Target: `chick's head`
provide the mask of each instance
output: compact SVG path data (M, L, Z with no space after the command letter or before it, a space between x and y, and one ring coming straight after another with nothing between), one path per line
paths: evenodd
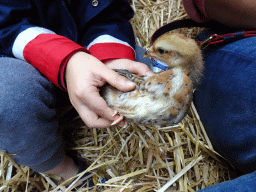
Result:
M192 39L188 38L181 34L175 33L166 33L159 37L153 44L145 54L144 56L147 57L151 57L157 60L159 60L165 63L171 68L179 66L184 67L193 67L188 65L202 65L202 58L201 51L199 47L196 42Z

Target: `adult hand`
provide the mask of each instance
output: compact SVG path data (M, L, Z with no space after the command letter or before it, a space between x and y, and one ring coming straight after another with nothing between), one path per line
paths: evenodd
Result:
M116 120L121 117L117 114L116 114L114 110L108 107L104 99L100 96L99 92L99 88L103 86L106 82L115 87L121 91L130 91L135 88L135 84L129 81L129 80L110 69L110 67L116 66L115 62L110 62L107 67L100 61L94 57L84 52L78 52L72 56L68 62L66 70L66 78L67 88L71 102L79 114L82 119L88 127L92 127L103 128L108 127ZM143 66L140 70L135 68L135 66L131 67L127 67L129 61L123 61L123 67L141 75L147 73L147 69ZM121 126L125 122L121 122Z

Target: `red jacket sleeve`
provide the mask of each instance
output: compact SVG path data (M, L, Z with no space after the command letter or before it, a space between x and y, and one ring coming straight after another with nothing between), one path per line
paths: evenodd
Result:
M89 50L91 54L103 62L108 60L117 59L126 59L135 60L135 55L134 51L131 47L124 45L116 43L101 43L103 44L98 44L91 47Z
M24 49L23 53L25 60L36 68L43 74L52 82L56 85L62 88L65 88L64 83L64 78L65 66L69 58L75 53L79 51L89 52L87 49L79 45L65 37L59 35L53 34L41 34L27 44Z
M134 50L128 43L114 37L110 35L101 35L92 41L87 47L92 55L94 56L103 62L108 60L119 59L126 59L135 60L135 52Z

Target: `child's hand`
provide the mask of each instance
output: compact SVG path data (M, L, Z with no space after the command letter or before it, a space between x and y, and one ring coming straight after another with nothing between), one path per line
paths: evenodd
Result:
M78 52L72 56L67 65L66 72L66 78L67 88L71 102L79 114L82 119L88 127L92 127L103 128L110 126L112 122L120 117L119 115L113 116L114 110L108 107L104 99L100 96L99 91L99 87L101 87L107 82L118 89L122 91L129 91L135 88L135 84L131 82L124 77L115 72L105 65L100 61L94 57L84 52ZM134 67L129 67L126 69L130 69L140 74L145 72L141 72L141 70L134 69Z

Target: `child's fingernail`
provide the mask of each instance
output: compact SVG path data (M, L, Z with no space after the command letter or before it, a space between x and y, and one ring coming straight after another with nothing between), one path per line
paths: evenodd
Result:
M130 81L126 81L125 84L126 85L132 87L136 85L136 84Z

